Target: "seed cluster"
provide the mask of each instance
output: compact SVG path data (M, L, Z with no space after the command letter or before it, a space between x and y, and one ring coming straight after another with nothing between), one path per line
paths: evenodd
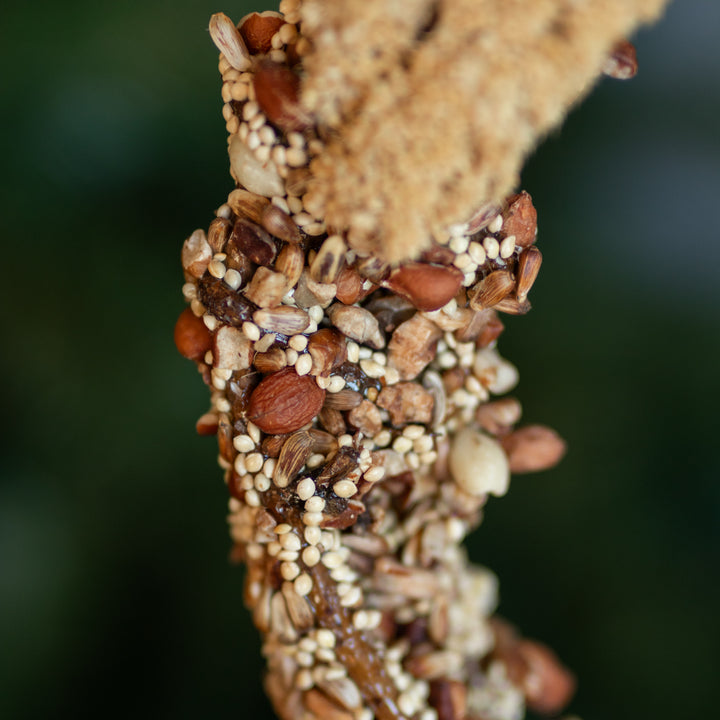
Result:
M537 470L554 464L563 453L563 443L550 429L534 426L513 430L521 415L518 401L502 396L517 384L517 371L494 347L503 327L497 312L521 314L530 309L527 296L540 268L535 212L527 192L510 197L502 207L484 206L470 220L447 229L419 259L391 265L354 245L341 228L326 227L323 208L313 196L310 164L323 149L322 132L303 112L298 99L303 56L311 50L299 27L299 0L282 0L280 13L252 13L237 26L224 15L213 16L209 30L219 49L231 169L236 185L206 230L196 230L183 244L184 296L189 305L178 320L174 336L181 354L195 361L211 393L211 409L197 422L198 433L218 436L219 458L231 496L229 522L237 556L248 564L245 600L264 639L268 694L282 720L319 717L332 720L458 720L465 717L505 720L522 716L525 702L539 706L565 682L553 710L565 701L572 682L542 647L533 663L526 659L528 644L491 617L497 602L497 581L490 571L469 564L460 542L479 522L487 496L506 493L511 471Z

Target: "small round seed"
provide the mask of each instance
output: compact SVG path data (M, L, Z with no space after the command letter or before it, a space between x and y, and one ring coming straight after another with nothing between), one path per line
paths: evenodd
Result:
M321 561L324 566L330 569L336 568L343 564L344 561L342 555L336 551L328 551L323 554Z
M376 482L380 480L384 477L385 473L385 468L381 466L374 466L364 473L364 479L370 482Z
M299 376L307 375L312 368L312 358L308 352L299 356L295 364L295 368L296 372Z
M332 393L336 393L341 391L345 387L346 383L345 379L339 375L335 375L330 378L329 383L327 388L328 392Z
M338 497L347 498L351 497L357 492L357 488L354 483L348 480L341 480L333 485L333 490Z
M314 567L320 560L320 552L316 546L311 545L311 546L305 548L302 552L302 560L307 567Z
M311 592L313 585L313 581L309 574L305 573L301 573L293 582L293 587L296 593L301 596L306 596Z
M283 535L288 533L292 530L292 526L286 523L282 523L275 527L274 532L278 535Z
M296 491L301 500L306 501L314 495L315 491L315 484L312 478L306 477L299 482L297 486Z
M239 435L233 438L233 445L238 452L246 453L250 452L255 449L255 444L248 434L242 434L244 435Z
M300 573L300 569L296 562L282 562L280 566L280 571L281 575L285 580L290 581L294 580Z
M260 330L257 325L249 321L245 321L242 325L242 330L245 336L251 341L256 341L260 339Z
M514 235L510 235L502 240L500 247L500 256L503 258L508 258L514 253L516 240Z
M280 536L280 542L284 550L288 550L299 551L301 548L301 541L299 537L294 533L290 532Z
M321 542L322 536L322 532L320 528L312 526L310 527L306 527L304 531L304 537L307 542L312 546L316 545Z
M307 346L308 342L308 338L304 335L295 335L290 338L288 343L290 347L299 353L305 350Z
M488 259L493 259L497 258L500 250L498 242L494 237L486 237L483 241L483 243L486 253Z
M260 471L263 465L264 459L261 453L251 453L246 457L245 464L246 468L249 473L254 473Z
M323 520L323 516L321 512L305 512L302 519L304 524L310 526L319 526Z
M318 496L314 496L305 501L305 510L310 513L321 513L325 506L325 502L324 498Z

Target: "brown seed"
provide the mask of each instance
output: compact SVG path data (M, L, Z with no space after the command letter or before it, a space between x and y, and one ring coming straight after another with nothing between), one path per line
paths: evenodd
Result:
M314 687L304 693L303 700L305 707L310 716L318 719L327 720L353 720L353 714L343 709L335 702L330 699L323 693Z
M230 64L234 68L242 72L250 68L250 57L242 37L231 19L223 13L216 13L211 16L209 27L209 32L214 43Z
M385 280L390 274L390 265L377 256L370 256L361 258L356 261L355 266L359 274L362 278L370 280L374 283L378 284Z
M537 246L531 246L522 252L519 257L517 273L517 278L516 299L521 303L525 300L537 277L542 263L542 255Z
M263 379L254 391L250 399L248 416L263 432L275 434L289 433L299 429L313 419L321 409L325 398L325 391L319 387L311 376L298 376L293 368L287 368Z
M494 435L504 435L511 429L513 425L519 421L522 411L520 403L516 398L510 397L506 397L495 401L482 404L477 409L475 417L479 425L488 432Z
M231 249L236 249L246 255L251 262L261 266L270 266L275 259L277 251L275 243L267 232L254 223L242 218L236 221L227 243L228 253Z
M339 331L329 328L323 328L312 334L309 339L307 348L313 360L312 368L310 373L315 376L319 375L326 376L346 361L347 357L347 347L343 335Z
M313 626L315 619L311 608L306 599L297 594L294 589L292 583L287 582L282 585L282 595L286 604L288 614L296 630L301 633L306 631Z
M318 422L329 433L337 437L345 433L346 427L345 422L342 415L339 411L329 407L325 406L318 412Z
M503 213L504 223L500 234L504 238L514 234L516 246L523 247L528 247L535 242L537 231L537 212L533 205L531 197L525 190L508 198L506 209Z
M343 446L330 458L316 478L316 484L325 484L329 482L346 476L357 467L359 455L357 451L350 447Z
M274 308L280 305L282 299L288 290L288 282L286 277L281 273L272 271L265 267L258 267L245 291L246 297L256 305L262 308Z
M280 347L271 347L268 351L260 353L256 353L253 360L254 367L260 372L264 374L268 374L276 372L287 366L287 360L285 352Z
M185 358L196 361L202 361L206 353L212 347L212 338L210 333L202 319L195 316L190 308L185 308L179 317L174 328L174 342L179 353Z
M409 423L428 423L432 422L434 401L432 395L416 382L400 382L382 389L377 399L377 405L389 412L392 424L398 426Z
M416 314L415 316L404 322L394 331L388 346L388 365L398 370L402 380L412 380L435 358L437 342L443 334L436 325L420 314Z
M317 253L310 267L310 272L311 276L316 282L325 283L334 283L339 272L344 262L347 248L343 238L339 235L330 235L324 241Z
M603 73L615 79L625 80L630 79L636 75L638 68L637 54L634 45L628 41L623 39L616 44L612 50L603 67Z
M526 299L521 302L511 295L508 295L494 305L493 310L511 315L523 315L530 311L531 307L530 302Z
M456 253L448 247L441 245L434 241L433 244L427 249L422 252L420 259L425 263L431 263L443 265L451 265L456 257Z
M441 679L433 681L430 685L430 693L428 702L437 712L438 720L462 720L466 717L467 699L467 689L464 683L454 680Z
M336 303L328 309L328 315L332 323L336 327L344 334L352 339L376 349L382 349L385 344L385 339L379 328L377 319L368 311L363 308Z
M363 280L354 267L345 267L339 273L335 281L336 285L336 296L339 301L346 305L351 305L358 301L361 293Z
M234 448L232 443L233 433L233 429L231 424L227 415L224 414L219 417L218 428L218 448L221 456L227 461L232 463L237 453Z
M440 589L440 581L437 574L429 570L405 566L393 558L389 557L382 557L375 562L375 572L371 580L372 587L379 592L414 600L433 597Z
M218 417L216 413L212 412L208 412L201 416L196 423L196 432L201 436L211 436L217 434L218 424Z
M328 697L336 702L343 707L349 710L355 710L361 707L362 699L358 687L349 677L342 677L331 680L320 679L317 684L318 688L324 692Z
M304 266L305 257L301 248L296 245L288 244L283 247L278 256L275 266L276 270L282 273L287 279L289 288L295 287L301 277Z
M424 653L412 656L405 663L405 669L409 671L414 677L429 680L433 680L453 674L456 674L460 669L462 665L462 656L457 652L446 650L448 651L437 651ZM460 685L464 688L464 684L458 683Z
M411 301L416 308L423 311L433 311L439 309L453 299L462 285L463 273L453 266L440 266L417 262L410 262L393 271L383 285Z
M503 448L508 455L511 472L516 473L535 472L551 468L561 460L566 451L566 445L562 438L552 429L541 425L528 425L513 432L502 439Z
M496 315L492 310L486 309L487 310L474 311L466 325L456 331L455 336L458 341L465 342L475 340L486 326Z
M309 168L305 167L289 168L286 180L286 189L289 196L300 197L306 193L311 175Z
M493 218L497 215L499 208L495 205L491 203L482 206L477 210L473 214L467 222L467 234L471 235L478 232L487 226Z
M263 59L257 64L253 78L253 85L257 102L269 121L284 131L301 131L309 125L309 119L301 107L298 99L300 83L299 76L287 66L268 59Z
M263 453L268 457L276 458L279 457L282 447L288 436L289 435L269 435L262 439L261 448Z
M337 438L329 433L316 428L310 428L308 431L312 440L312 452L326 454L337 449Z
M504 329L504 325L492 310L493 314L487 321L485 325L476 338L476 347L480 349L490 346L500 336Z
M250 54L268 53L272 48L271 43L272 37L284 23L282 14L272 11L256 12L248 14L239 22L238 29Z
M261 224L264 210L270 205L270 201L265 197L241 188L237 188L228 195L227 203L235 215L239 218L245 218L256 224Z
M294 623L292 620L283 594L278 592L273 595L270 604L270 630L280 638L281 642L290 643L297 641L298 633Z
M493 307L501 300L511 292L515 285L514 279L511 273L505 270L496 270L488 275L475 286L469 293L469 300L470 308L477 311Z
M289 215L280 208L271 203L264 207L260 219L260 223L267 232L285 242L296 244L300 243L302 238L298 227Z
M213 253L220 253L224 251L226 243L232 230L233 224L228 220L221 217L217 217L210 223L207 235L207 239Z
M254 322L260 327L270 332L280 333L284 335L292 335L303 332L310 325L310 319L307 313L300 308L282 305L269 309L263 309L256 311L253 315ZM288 287L285 282L282 287Z
M182 265L184 270L192 276L196 278L201 278L204 274L212 258L212 249L207 241L205 233L201 228L193 232L190 237L186 239L183 245L181 256Z
M325 401L325 406L338 410L343 411L351 410L359 405L362 401L363 397L360 393L348 388L344 388L336 393L327 393Z
M279 487L286 487L295 477L305 463L312 451L313 440L309 433L305 431L300 431L291 435L282 446L273 477L275 484Z

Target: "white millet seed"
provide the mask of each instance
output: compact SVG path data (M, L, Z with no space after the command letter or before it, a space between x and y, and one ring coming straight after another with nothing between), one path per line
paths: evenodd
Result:
M306 477L299 482L296 489L297 493L301 500L305 501L313 496L315 492L315 485L314 481L310 477Z

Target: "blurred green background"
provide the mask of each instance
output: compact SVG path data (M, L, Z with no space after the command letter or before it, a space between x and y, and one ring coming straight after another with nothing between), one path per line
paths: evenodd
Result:
M4 718L192 718L273 717L260 688L259 642L241 602L242 572L227 563L226 497L213 441L196 437L193 422L206 408L207 394L191 364L175 354L171 330L182 305L179 254L182 241L195 227L204 227L230 187L214 48L206 31L209 15L221 8L209 2L53 3L45 1L6 7L0 31L0 159L3 169L0 216L3 249L1 395L5 416L0 465L0 715ZM557 470L514 479L509 497L489 504L484 525L471 538L471 556L496 570L501 579L501 613L554 647L581 679L571 710L587 720L673 719L716 716L720 636L718 426L720 335L720 50L720 4L700 0L675 1L660 24L639 34L640 75L628 84L606 80L532 158L523 179L540 212L540 244L546 257L529 316L509 320L499 349L519 366L526 421L550 423L569 441L570 453ZM236 19L258 5L238 3L223 8Z

